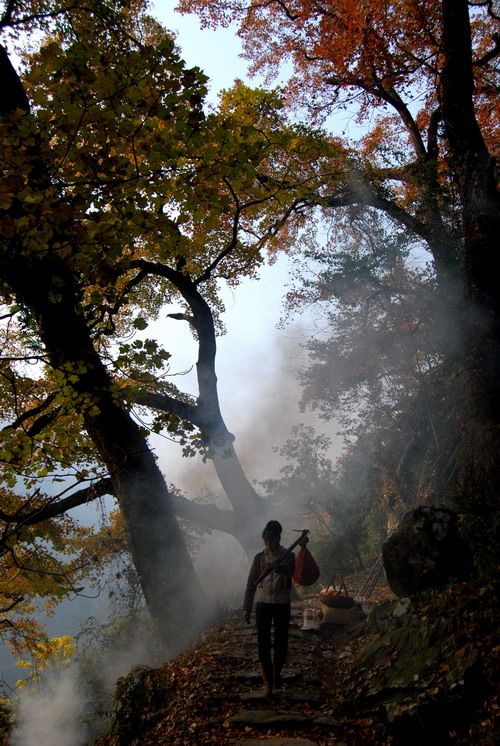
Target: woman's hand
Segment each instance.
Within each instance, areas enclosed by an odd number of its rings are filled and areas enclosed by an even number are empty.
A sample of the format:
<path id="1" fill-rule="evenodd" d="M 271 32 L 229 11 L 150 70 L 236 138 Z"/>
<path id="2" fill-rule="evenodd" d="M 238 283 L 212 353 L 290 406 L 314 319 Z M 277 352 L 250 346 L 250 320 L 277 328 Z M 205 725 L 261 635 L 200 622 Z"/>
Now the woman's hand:
<path id="1" fill-rule="evenodd" d="M 244 610 L 244 618 L 246 623 L 249 624 L 251 620 L 251 612 L 246 610 L 245 612 Z"/>

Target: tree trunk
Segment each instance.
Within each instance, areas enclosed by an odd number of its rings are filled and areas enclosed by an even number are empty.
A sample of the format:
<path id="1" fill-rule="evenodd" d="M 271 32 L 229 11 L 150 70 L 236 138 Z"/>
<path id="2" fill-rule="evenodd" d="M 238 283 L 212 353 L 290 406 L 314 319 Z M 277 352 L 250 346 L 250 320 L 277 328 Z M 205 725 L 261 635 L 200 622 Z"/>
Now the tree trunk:
<path id="1" fill-rule="evenodd" d="M 207 526 L 229 532 L 240 542 L 248 557 L 252 559 L 259 545 L 260 532 L 267 521 L 265 503 L 246 478 L 233 445 L 234 437 L 227 429 L 220 410 L 215 368 L 216 350 L 216 337 L 213 317 L 210 307 L 197 288 L 200 281 L 192 280 L 188 275 L 167 266 L 138 260 L 132 263 L 134 267 L 150 273 L 163 276 L 177 288 L 189 306 L 192 315 L 173 314 L 174 318 L 188 322 L 196 332 L 198 343 L 197 375 L 199 394 L 196 404 L 188 404 L 167 395 L 146 392 L 136 395 L 136 401 L 142 405 L 171 413 L 196 425 L 200 430 L 202 439 L 219 479 L 233 510 L 232 519 L 227 515 L 228 511 L 220 511 L 217 526 L 217 509 L 207 510 L 205 506 L 186 506 L 181 499 L 175 500 L 183 516 Z"/>
<path id="2" fill-rule="evenodd" d="M 467 0 L 442 0 L 444 65 L 441 80 L 441 97 L 446 136 L 449 144 L 452 164 L 459 190 L 463 218 L 464 250 L 463 268 L 465 304 L 463 322 L 465 351 L 469 388 L 469 416 L 466 425 L 469 455 L 464 488 L 474 493 L 474 507 L 488 529 L 483 537 L 487 551 L 495 550 L 496 540 L 491 531 L 491 519 L 496 510 L 500 488 L 500 387 L 500 298 L 497 274 L 491 262 L 497 252 L 500 233 L 500 200 L 495 181 L 494 164 L 485 144 L 475 115 L 473 93 L 474 88 L 470 21 Z"/>
<path id="3" fill-rule="evenodd" d="M 250 560 L 261 546 L 260 534 L 267 521 L 267 507 L 265 503 L 253 488 L 246 476 L 233 446 L 232 435 L 225 439 L 212 437 L 209 443 L 212 463 L 223 488 L 232 505 L 236 520 L 233 530 L 233 535 L 241 544 Z"/>
<path id="4" fill-rule="evenodd" d="M 215 369 L 216 349 L 216 337 L 212 312 L 209 306 L 198 290 L 199 281 L 193 281 L 184 274 L 172 279 L 189 305 L 192 313 L 190 321 L 197 334 L 199 346 L 197 365 L 197 375 L 199 390 L 199 396 L 197 404 L 197 421 L 218 477 L 235 513 L 234 535 L 240 542 L 251 559 L 256 552 L 256 539 L 260 532 L 257 526 L 265 526 L 265 507 L 262 499 L 253 488 L 246 477 L 240 463 L 233 445 L 234 437 L 227 429 L 220 410 Z"/>
<path id="5" fill-rule="evenodd" d="M 199 399 L 198 404 L 194 405 L 179 401 L 167 395 L 146 392 L 134 393 L 135 401 L 140 405 L 170 413 L 190 422 L 200 428 L 209 459 L 212 463 L 222 487 L 231 505 L 232 510 L 226 510 L 200 503 L 177 496 L 173 497 L 176 515 L 206 527 L 231 534 L 240 542 L 249 559 L 253 558 L 260 545 L 260 532 L 267 521 L 267 506 L 249 482 L 244 472 L 233 445 L 234 437 L 227 429 L 217 406 L 205 408 L 206 394 L 204 400 Z"/>
<path id="6" fill-rule="evenodd" d="M 200 585 L 175 517 L 168 490 L 154 457 L 137 425 L 116 395 L 111 379 L 94 348 L 84 316 L 78 312 L 79 299 L 72 274 L 63 266 L 48 259 L 40 261 L 32 257 L 24 261 L 22 256 L 8 269 L 9 283 L 15 290 L 17 297 L 33 313 L 52 368 L 61 378 L 61 384 L 70 400 L 62 404 L 82 415 L 85 428 L 107 468 L 124 519 L 131 555 L 139 577 L 147 605 L 169 654 L 175 654 L 194 639 L 213 611 Z"/>

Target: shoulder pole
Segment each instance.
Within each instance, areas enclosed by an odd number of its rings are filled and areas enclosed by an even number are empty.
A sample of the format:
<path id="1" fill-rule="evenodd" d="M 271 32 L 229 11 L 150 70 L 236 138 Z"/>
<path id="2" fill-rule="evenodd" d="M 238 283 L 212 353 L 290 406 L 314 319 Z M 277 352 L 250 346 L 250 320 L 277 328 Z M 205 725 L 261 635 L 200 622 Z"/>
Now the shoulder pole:
<path id="1" fill-rule="evenodd" d="M 302 529 L 300 537 L 289 547 L 286 550 L 277 561 L 277 565 L 278 565 L 289 556 L 295 547 L 305 538 L 307 538 L 307 536 L 311 531 L 307 529 Z M 273 571 L 273 567 L 264 571 L 255 582 L 255 587 L 261 583 L 263 579 Z"/>

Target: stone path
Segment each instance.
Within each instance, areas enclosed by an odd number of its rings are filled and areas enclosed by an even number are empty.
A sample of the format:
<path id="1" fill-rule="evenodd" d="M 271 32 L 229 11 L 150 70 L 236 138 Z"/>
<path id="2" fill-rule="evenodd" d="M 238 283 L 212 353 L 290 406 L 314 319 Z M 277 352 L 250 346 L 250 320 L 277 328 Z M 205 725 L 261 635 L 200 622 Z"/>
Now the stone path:
<path id="1" fill-rule="evenodd" d="M 292 621 L 290 630 L 288 665 L 283 672 L 283 686 L 270 698 L 264 697 L 257 652 L 255 624 L 245 625 L 240 610 L 228 611 L 215 626 L 202 635 L 197 643 L 172 660 L 155 669 L 142 668 L 132 671 L 124 682 L 124 689 L 116 709 L 113 729 L 95 744 L 101 746 L 117 746 L 117 734 L 125 733 L 129 746 L 253 746 L 266 743 L 282 746 L 373 746 L 378 742 L 373 726 L 352 716 L 345 705 L 352 662 L 365 640 L 367 625 L 362 619 L 349 626 L 327 624 L 316 630 L 303 628 L 304 608 L 321 609 L 320 594 L 307 594 L 292 604 Z M 361 573 L 347 585 L 352 596 L 359 595 L 365 576 Z M 372 600 L 376 603 L 389 599 L 387 586 L 381 584 Z"/>
<path id="2" fill-rule="evenodd" d="M 256 633 L 254 625 L 236 624 L 228 631 L 231 636 L 230 648 L 212 651 L 219 659 L 224 672 L 228 691 L 222 696 L 242 706 L 226 719 L 229 727 L 243 731 L 247 729 L 258 730 L 266 734 L 264 738 L 237 739 L 231 742 L 236 746 L 250 746 L 254 744 L 271 743 L 277 746 L 317 746 L 321 742 L 299 737 L 285 738 L 271 734 L 288 729 L 295 731 L 317 729 L 322 732 L 321 743 L 325 743 L 325 735 L 331 733 L 332 743 L 342 746 L 339 730 L 341 723 L 323 710 L 328 689 L 325 679 L 327 672 L 321 664 L 321 660 L 331 661 L 349 652 L 344 643 L 348 633 L 347 628 L 323 626 L 320 630 L 302 629 L 303 607 L 292 607 L 292 617 L 289 640 L 289 661 L 291 665 L 283 670 L 283 685 L 271 698 L 263 696 L 263 684 L 256 655 Z M 294 710 L 294 706 L 300 705 L 301 712 Z M 233 682 L 235 686 L 233 696 L 231 692 Z M 303 714 L 306 705 L 308 714 Z M 228 678 L 228 664 L 231 664 Z"/>

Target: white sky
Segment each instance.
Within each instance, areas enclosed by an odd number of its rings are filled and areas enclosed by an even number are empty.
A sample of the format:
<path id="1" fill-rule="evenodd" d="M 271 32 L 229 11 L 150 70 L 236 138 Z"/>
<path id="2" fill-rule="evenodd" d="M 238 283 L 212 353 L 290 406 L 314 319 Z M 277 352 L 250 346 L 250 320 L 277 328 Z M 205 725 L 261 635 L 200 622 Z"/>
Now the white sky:
<path id="1" fill-rule="evenodd" d="M 198 19 L 194 14 L 182 15 L 174 10 L 178 0 L 152 0 L 152 13 L 166 28 L 176 33 L 178 45 L 182 51 L 182 56 L 186 63 L 190 67 L 198 66 L 210 79 L 211 94 L 215 100 L 218 91 L 230 87 L 236 78 L 245 79 L 247 67 L 246 62 L 240 59 L 241 43 L 233 29 L 202 29 Z"/>

